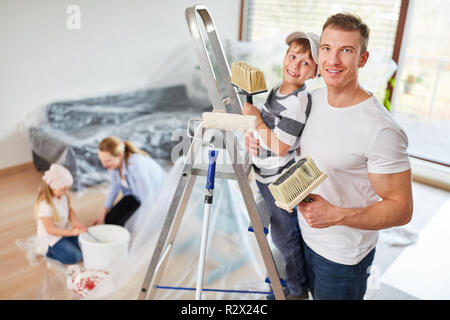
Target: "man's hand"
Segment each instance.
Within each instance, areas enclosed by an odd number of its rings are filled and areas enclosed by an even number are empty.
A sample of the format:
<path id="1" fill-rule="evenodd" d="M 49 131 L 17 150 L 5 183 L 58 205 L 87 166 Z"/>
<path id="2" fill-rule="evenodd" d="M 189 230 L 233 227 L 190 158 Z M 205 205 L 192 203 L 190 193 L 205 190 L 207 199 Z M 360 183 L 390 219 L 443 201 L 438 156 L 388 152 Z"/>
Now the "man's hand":
<path id="1" fill-rule="evenodd" d="M 366 207 L 356 208 L 343 208 L 335 206 L 331 204 L 319 195 L 310 194 L 313 203 L 299 203 L 298 208 L 310 226 L 316 228 L 324 228 L 335 225 L 342 225 L 358 229 L 369 230 L 379 230 L 407 224 L 412 219 L 413 203 L 411 181 L 411 169 L 402 172 L 391 174 L 377 174 L 369 173 L 369 180 L 374 190 L 383 199 Z"/>
<path id="2" fill-rule="evenodd" d="M 340 217 L 336 215 L 334 208 L 329 202 L 319 195 L 315 194 L 310 194 L 309 196 L 313 201 L 309 203 L 303 201 L 298 204 L 298 209 L 305 219 L 310 226 L 314 228 L 326 228 L 332 226 L 337 225 L 340 220 Z"/>

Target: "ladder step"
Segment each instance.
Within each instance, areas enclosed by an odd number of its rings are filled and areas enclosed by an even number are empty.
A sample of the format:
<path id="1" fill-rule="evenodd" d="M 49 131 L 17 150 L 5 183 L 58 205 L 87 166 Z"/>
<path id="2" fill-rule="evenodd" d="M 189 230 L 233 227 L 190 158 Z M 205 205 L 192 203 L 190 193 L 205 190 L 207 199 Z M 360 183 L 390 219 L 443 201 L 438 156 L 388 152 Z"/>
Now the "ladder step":
<path id="1" fill-rule="evenodd" d="M 286 281 L 284 279 L 280 278 L 280 282 L 282 286 L 282 287 L 286 287 Z M 271 284 L 270 279 L 269 277 L 266 277 L 265 282 L 269 284 Z"/>

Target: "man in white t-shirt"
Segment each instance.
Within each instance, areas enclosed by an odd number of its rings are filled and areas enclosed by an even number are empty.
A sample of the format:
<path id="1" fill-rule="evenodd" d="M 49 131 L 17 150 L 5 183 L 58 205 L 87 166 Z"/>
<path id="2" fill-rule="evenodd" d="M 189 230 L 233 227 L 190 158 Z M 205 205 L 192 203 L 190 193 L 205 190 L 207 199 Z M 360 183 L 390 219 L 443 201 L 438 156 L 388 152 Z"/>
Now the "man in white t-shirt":
<path id="1" fill-rule="evenodd" d="M 413 207 L 410 164 L 407 152 L 408 141 L 406 134 L 374 96 L 358 85 L 358 69 L 365 66 L 369 56 L 367 49 L 369 29 L 359 18 L 349 14 L 337 14 L 328 18 L 323 27 L 319 51 L 319 68 L 327 86 L 312 92 L 312 107 L 300 141 L 301 156 L 310 156 L 321 170 L 327 173 L 328 177 L 310 196 L 313 202 L 299 204 L 299 222 L 304 243 L 305 263 L 308 285 L 314 299 L 363 299 L 367 287 L 368 269 L 372 264 L 379 230 L 408 223 L 412 216 Z M 255 149 L 256 141 L 250 141 L 249 150 Z"/>
<path id="2" fill-rule="evenodd" d="M 328 177 L 311 196 L 313 203 L 302 202 L 298 207 L 300 212 L 299 221 L 304 241 L 309 286 L 315 299 L 363 299 L 369 274 L 368 267 L 372 264 L 379 230 L 408 223 L 412 216 L 413 207 L 410 164 L 407 152 L 408 141 L 406 134 L 374 96 L 358 85 L 358 68 L 364 67 L 369 55 L 367 48 L 369 29 L 359 18 L 349 14 L 337 14 L 328 18 L 323 27 L 319 52 L 319 68 L 327 86 L 312 93 L 312 109 L 301 139 L 301 155 L 307 155 L 313 158 L 319 168 L 327 173 Z"/>

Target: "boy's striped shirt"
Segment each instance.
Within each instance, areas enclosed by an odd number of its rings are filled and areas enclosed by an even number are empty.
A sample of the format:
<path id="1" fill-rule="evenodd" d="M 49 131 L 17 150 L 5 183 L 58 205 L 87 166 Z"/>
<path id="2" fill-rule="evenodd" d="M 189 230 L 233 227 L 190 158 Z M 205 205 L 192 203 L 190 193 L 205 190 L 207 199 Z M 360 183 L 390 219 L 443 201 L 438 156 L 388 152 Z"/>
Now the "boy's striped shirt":
<path id="1" fill-rule="evenodd" d="M 277 137 L 280 141 L 291 146 L 286 156 L 282 157 L 272 150 L 266 145 L 257 131 L 254 134 L 259 141 L 260 148 L 259 149 L 258 157 L 253 157 L 253 161 L 255 174 L 257 180 L 262 183 L 270 183 L 276 179 L 286 167 L 289 162 L 295 158 L 296 150 L 299 146 L 300 136 L 311 108 L 311 97 L 304 84 L 302 87 L 287 95 L 280 95 L 279 90 L 280 86 L 277 86 L 272 89 L 261 112 L 262 119 Z"/>

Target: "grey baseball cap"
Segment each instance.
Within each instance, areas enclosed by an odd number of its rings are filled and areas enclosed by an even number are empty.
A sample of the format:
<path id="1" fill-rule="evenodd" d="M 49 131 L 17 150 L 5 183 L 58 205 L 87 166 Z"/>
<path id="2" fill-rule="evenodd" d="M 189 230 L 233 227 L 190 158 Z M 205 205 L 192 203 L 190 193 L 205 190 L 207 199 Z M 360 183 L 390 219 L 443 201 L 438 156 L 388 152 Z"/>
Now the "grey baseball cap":
<path id="1" fill-rule="evenodd" d="M 314 61 L 318 64 L 318 52 L 320 44 L 320 38 L 317 34 L 310 32 L 305 32 L 297 31 L 289 34 L 286 38 L 286 45 L 290 45 L 294 40 L 303 38 L 309 40 L 310 45 L 311 49 L 311 54 Z"/>

